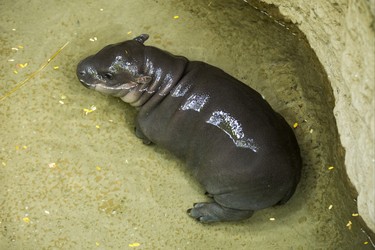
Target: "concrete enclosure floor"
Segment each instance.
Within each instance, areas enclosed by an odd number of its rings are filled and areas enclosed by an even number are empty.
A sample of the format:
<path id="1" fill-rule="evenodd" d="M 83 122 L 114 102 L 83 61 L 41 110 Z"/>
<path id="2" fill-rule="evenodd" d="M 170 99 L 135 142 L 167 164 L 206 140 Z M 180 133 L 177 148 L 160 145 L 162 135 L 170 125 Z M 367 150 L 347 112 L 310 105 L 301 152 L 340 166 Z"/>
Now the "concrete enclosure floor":
<path id="1" fill-rule="evenodd" d="M 334 103 L 328 80 L 315 56 L 303 38 L 243 1 L 180 1 L 114 0 L 109 2 L 97 1 L 6 1 L 1 1 L 0 30 L 0 80 L 0 98 L 7 97 L 0 102 L 0 249 L 281 249 L 372 249 L 371 243 L 356 217 L 356 206 L 350 195 L 345 177 L 342 154 L 332 110 Z M 286 205 L 257 211 L 251 219 L 242 222 L 202 225 L 189 218 L 184 212 L 196 202 L 207 200 L 201 188 L 185 169 L 183 163 L 167 152 L 155 146 L 146 146 L 135 137 L 133 129 L 136 110 L 119 100 L 86 89 L 76 80 L 75 67 L 80 60 L 108 44 L 130 39 L 142 33 L 148 33 L 151 37 L 146 43 L 195 60 L 205 61 L 221 68 L 260 92 L 273 107 L 284 116 L 290 125 L 298 123 L 295 132 L 301 148 L 304 166 L 301 182 L 293 198 Z"/>

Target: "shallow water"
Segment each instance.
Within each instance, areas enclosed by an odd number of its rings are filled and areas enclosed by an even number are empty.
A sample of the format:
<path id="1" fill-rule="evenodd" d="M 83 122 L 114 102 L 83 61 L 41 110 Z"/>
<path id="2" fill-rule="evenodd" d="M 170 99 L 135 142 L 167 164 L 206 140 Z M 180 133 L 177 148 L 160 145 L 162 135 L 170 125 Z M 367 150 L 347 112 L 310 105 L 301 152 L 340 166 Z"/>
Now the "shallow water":
<path id="1" fill-rule="evenodd" d="M 25 85 L 0 102 L 0 184 L 0 249 L 282 249 L 371 249 L 371 244 L 363 244 L 369 239 L 362 231 L 357 217 L 351 215 L 356 212 L 355 202 L 348 190 L 342 158 L 344 152 L 339 146 L 337 131 L 332 111 L 334 102 L 327 78 L 315 56 L 302 38 L 242 1 L 125 1 L 115 0 L 105 3 L 98 1 L 67 2 L 63 1 L 7 1 L 1 1 L 0 32 L 0 97 L 5 95 L 26 78 Z M 192 59 L 205 61 L 221 68 L 258 90 L 274 108 L 284 116 L 290 125 L 299 122 L 295 132 L 301 148 L 304 166 L 301 182 L 293 198 L 285 205 L 256 212 L 252 218 L 243 222 L 202 225 L 189 218 L 185 212 L 193 203 L 207 199 L 199 186 L 184 169 L 184 164 L 168 153 L 154 146 L 145 146 L 133 133 L 135 110 L 118 100 L 84 88 L 75 77 L 75 67 L 79 60 L 108 44 L 132 38 L 141 33 L 150 33 L 150 38 L 146 43 Z M 43 70 L 30 77 L 36 71 L 66 42 L 70 42 Z"/>

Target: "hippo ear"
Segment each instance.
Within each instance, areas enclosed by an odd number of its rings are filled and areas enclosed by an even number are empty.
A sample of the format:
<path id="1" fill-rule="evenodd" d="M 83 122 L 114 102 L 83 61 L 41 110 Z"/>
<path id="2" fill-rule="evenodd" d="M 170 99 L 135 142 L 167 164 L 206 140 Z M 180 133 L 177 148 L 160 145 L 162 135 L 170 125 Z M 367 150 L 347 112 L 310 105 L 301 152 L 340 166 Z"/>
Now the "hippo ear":
<path id="1" fill-rule="evenodd" d="M 133 39 L 134 40 L 143 44 L 149 37 L 149 35 L 147 34 L 142 34 Z"/>
<path id="2" fill-rule="evenodd" d="M 149 76 L 142 76 L 137 78 L 136 77 L 135 81 L 140 84 L 147 84 L 153 79 Z"/>

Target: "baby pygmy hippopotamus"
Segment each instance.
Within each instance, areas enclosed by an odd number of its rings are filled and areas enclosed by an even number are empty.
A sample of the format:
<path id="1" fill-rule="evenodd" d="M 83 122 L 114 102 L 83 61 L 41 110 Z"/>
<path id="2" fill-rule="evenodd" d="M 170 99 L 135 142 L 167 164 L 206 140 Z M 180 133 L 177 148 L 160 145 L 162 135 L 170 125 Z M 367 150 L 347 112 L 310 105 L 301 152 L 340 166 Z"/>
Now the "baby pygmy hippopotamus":
<path id="1" fill-rule="evenodd" d="M 268 103 L 253 89 L 216 67 L 199 61 L 190 61 L 184 57 L 175 55 L 152 46 L 145 46 L 144 42 L 149 38 L 144 34 L 130 40 L 106 46 L 96 54 L 88 57 L 80 62 L 77 67 L 77 77 L 85 87 L 120 98 L 138 109 L 136 120 L 136 135 L 146 144 L 154 143 L 168 150 L 186 162 L 189 169 L 213 201 L 196 203 L 188 211 L 189 215 L 201 222 L 235 221 L 250 218 L 255 211 L 288 201 L 293 194 L 299 181 L 302 167 L 299 147 L 293 131 L 281 115 L 274 111 Z"/>

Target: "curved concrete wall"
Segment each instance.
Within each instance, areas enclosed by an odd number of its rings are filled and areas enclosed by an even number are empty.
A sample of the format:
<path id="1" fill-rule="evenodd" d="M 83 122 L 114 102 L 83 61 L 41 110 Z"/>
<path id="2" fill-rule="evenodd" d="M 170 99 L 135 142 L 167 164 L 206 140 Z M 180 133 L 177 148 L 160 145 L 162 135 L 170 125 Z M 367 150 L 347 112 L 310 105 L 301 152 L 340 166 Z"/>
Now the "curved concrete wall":
<path id="1" fill-rule="evenodd" d="M 345 162 L 348 176 L 358 193 L 358 212 L 372 231 L 375 231 L 375 180 L 374 166 L 375 162 L 374 149 L 374 109 L 375 105 L 374 100 L 375 67 L 374 63 L 375 47 L 374 23 L 375 11 L 375 1 L 371 0 L 336 0 L 324 1 L 280 0 L 265 0 L 264 2 L 277 6 L 282 15 L 294 22 L 306 36 L 326 71 L 331 83 L 336 102 L 334 113 L 340 135 L 341 142 L 346 151 Z"/>

